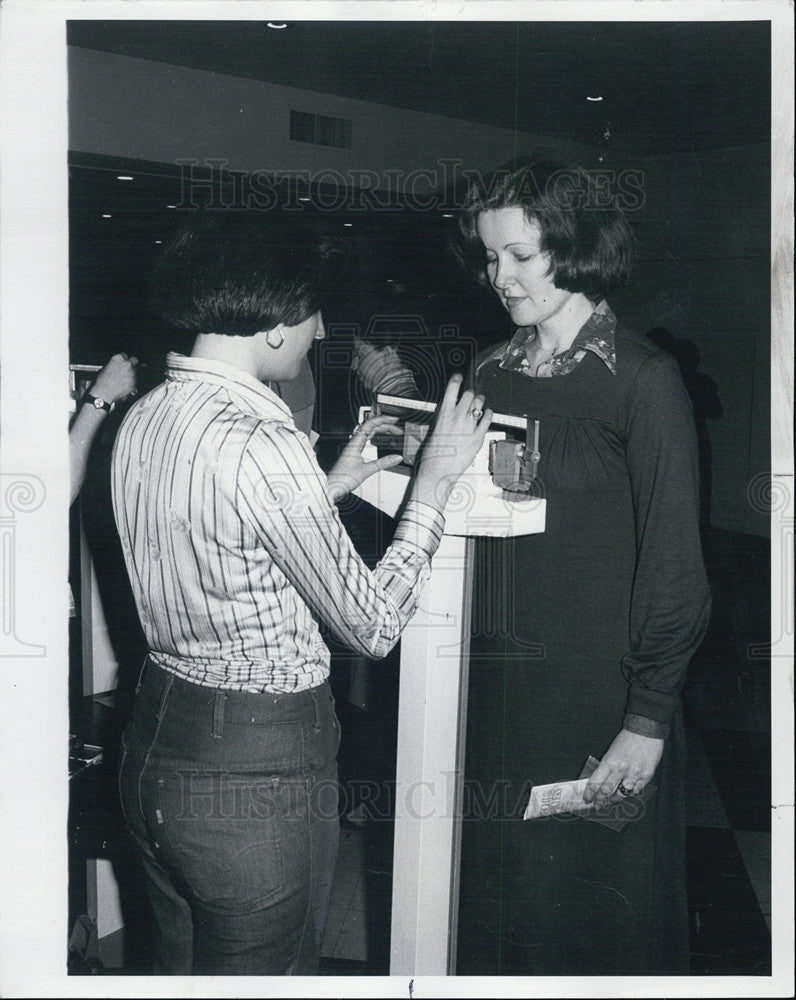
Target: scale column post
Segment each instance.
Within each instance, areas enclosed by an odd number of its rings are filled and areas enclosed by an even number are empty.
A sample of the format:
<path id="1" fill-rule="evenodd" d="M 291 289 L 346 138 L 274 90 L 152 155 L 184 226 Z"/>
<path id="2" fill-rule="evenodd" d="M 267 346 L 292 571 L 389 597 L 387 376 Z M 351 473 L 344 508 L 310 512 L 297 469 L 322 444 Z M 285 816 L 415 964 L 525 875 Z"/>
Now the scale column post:
<path id="1" fill-rule="evenodd" d="M 473 569 L 474 538 L 446 534 L 432 562 L 432 573 L 422 596 L 420 606 L 404 633 L 401 646 L 391 936 L 391 975 L 455 975 L 462 801 Z"/>

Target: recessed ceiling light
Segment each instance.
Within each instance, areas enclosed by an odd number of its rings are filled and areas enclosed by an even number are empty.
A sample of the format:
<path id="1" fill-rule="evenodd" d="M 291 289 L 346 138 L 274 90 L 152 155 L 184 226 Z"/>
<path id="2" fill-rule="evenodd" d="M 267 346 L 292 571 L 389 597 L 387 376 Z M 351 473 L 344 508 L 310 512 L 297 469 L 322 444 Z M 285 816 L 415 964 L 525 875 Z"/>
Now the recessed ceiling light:
<path id="1" fill-rule="evenodd" d="M 176 209 L 176 205 L 172 204 L 167 204 L 166 207 L 168 209 Z"/>
<path id="2" fill-rule="evenodd" d="M 112 218 L 112 215 L 110 214 L 104 214 L 103 213 L 102 218 L 108 219 Z"/>
<path id="3" fill-rule="evenodd" d="M 117 180 L 122 181 L 131 181 L 134 179 L 133 176 L 127 175 L 117 175 Z"/>
<path id="4" fill-rule="evenodd" d="M 443 213 L 442 217 L 445 218 L 452 218 L 454 214 L 450 213 Z"/>
<path id="5" fill-rule="evenodd" d="M 267 27 L 271 29 L 278 30 L 282 30 L 288 27 L 287 23 L 283 22 L 272 22 L 267 22 Z"/>
<path id="6" fill-rule="evenodd" d="M 345 222 L 343 225 L 346 227 L 352 227 L 353 225 L 353 224 L 349 222 Z"/>
<path id="7" fill-rule="evenodd" d="M 306 196 L 300 196 L 298 200 L 302 202 L 308 202 L 311 200 L 310 197 Z"/>
<path id="8" fill-rule="evenodd" d="M 155 244 L 162 244 L 162 240 L 154 240 Z"/>
<path id="9" fill-rule="evenodd" d="M 587 95 L 586 100 L 592 102 L 599 102 L 603 101 L 603 97 L 601 96 L 588 96 Z"/>

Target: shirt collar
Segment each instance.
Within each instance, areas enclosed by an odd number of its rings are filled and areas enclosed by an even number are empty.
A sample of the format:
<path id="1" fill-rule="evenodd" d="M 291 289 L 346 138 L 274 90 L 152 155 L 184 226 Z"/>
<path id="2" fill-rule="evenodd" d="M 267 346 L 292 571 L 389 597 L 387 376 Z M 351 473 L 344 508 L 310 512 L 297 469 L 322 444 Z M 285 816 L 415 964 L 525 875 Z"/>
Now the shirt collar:
<path id="1" fill-rule="evenodd" d="M 245 371 L 227 362 L 187 356 L 176 352 L 168 352 L 166 359 L 166 379 L 175 382 L 186 382 L 195 381 L 218 386 L 225 388 L 243 408 L 250 410 L 258 417 L 283 422 L 293 422 L 292 414 L 288 406 L 266 385 Z"/>
<path id="2" fill-rule="evenodd" d="M 616 363 L 615 340 L 616 318 L 606 301 L 602 299 L 579 331 L 571 346 L 553 359 L 562 374 L 575 366 L 577 353 L 586 350 L 590 351 L 599 357 L 613 374 L 617 373 Z M 518 370 L 525 357 L 524 345 L 530 337 L 535 335 L 535 327 L 519 327 L 505 348 L 498 348 L 487 360 L 498 360 L 501 368 L 509 370 Z"/>

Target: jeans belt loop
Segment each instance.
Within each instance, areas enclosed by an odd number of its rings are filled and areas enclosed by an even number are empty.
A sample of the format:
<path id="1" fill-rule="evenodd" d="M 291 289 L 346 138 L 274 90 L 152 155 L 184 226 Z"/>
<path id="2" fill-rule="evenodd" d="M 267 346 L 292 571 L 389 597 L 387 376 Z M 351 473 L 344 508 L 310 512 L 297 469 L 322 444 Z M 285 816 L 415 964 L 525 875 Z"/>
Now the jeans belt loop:
<path id="1" fill-rule="evenodd" d="M 138 695 L 140 691 L 142 685 L 144 674 L 146 670 L 149 660 L 149 653 L 144 658 L 139 673 L 137 681 L 135 688 L 135 694 Z"/>
<path id="2" fill-rule="evenodd" d="M 221 740 L 224 726 L 224 709 L 226 698 L 225 693 L 220 689 L 215 692 L 213 707 L 212 738 Z"/>
<path id="3" fill-rule="evenodd" d="M 321 727 L 321 713 L 319 709 L 319 700 L 321 688 L 316 687 L 311 689 L 311 693 L 313 702 L 314 716 L 314 729 L 318 731 Z"/>

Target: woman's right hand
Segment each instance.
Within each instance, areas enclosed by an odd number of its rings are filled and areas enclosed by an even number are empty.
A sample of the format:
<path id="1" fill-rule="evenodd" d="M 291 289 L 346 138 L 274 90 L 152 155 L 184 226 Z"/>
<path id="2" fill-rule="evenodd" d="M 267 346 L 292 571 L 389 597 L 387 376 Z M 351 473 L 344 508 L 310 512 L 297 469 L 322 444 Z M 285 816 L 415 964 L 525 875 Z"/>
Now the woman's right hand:
<path id="1" fill-rule="evenodd" d="M 432 431 L 424 445 L 411 499 L 430 505 L 443 512 L 453 488 L 480 450 L 493 415 L 489 408 L 484 409 L 484 396 L 466 389 L 458 398 L 463 376 L 456 374 L 449 382 Z"/>

